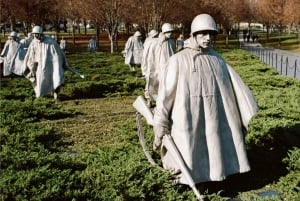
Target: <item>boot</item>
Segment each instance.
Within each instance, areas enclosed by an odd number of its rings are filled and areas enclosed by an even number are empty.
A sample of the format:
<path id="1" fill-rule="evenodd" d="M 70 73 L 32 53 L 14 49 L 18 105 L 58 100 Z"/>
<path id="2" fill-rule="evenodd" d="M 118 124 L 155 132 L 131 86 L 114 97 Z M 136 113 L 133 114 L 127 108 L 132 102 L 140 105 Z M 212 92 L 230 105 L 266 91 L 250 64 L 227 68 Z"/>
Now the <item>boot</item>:
<path id="1" fill-rule="evenodd" d="M 53 95 L 56 102 L 56 103 L 60 103 L 61 101 L 59 97 L 59 94 L 56 92 L 55 91 Z"/>

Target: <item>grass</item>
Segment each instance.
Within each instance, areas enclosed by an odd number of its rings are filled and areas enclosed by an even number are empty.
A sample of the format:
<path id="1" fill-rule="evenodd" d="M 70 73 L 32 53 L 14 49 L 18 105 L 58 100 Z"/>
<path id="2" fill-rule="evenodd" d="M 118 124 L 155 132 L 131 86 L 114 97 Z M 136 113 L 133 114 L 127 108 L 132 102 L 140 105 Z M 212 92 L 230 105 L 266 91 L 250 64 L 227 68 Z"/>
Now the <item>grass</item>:
<path id="1" fill-rule="evenodd" d="M 79 152 L 104 145 L 108 146 L 117 142 L 119 135 L 112 136 L 113 131 L 118 125 L 124 121 L 129 118 L 133 120 L 135 114 L 134 110 L 131 105 L 134 100 L 135 96 L 130 96 L 128 97 L 123 97 L 95 99 L 83 99 L 64 101 L 62 102 L 62 106 L 67 109 L 76 110 L 81 114 L 74 118 L 69 118 L 53 121 L 41 122 L 41 124 L 49 126 L 54 127 L 63 132 L 66 140 L 74 142 L 72 147 L 70 147 L 70 151 Z"/>
<path id="2" fill-rule="evenodd" d="M 83 45 L 78 53 L 73 48 L 67 55 L 68 61 L 77 70 L 85 75 L 86 79 L 81 79 L 66 71 L 66 82 L 62 89 L 62 103 L 56 104 L 51 96 L 43 98 L 35 99 L 30 83 L 26 79 L 19 77 L 1 78 L 0 105 L 1 145 L 0 196 L 2 200 L 50 200 L 60 201 L 77 200 L 160 200 L 164 201 L 195 200 L 194 196 L 189 187 L 181 185 L 172 185 L 170 175 L 150 165 L 146 159 L 138 140 L 134 109 L 132 104 L 136 97 L 143 94 L 144 81 L 135 78 L 141 75 L 140 69 L 133 74 L 124 63 L 121 54 L 110 54 L 104 51 L 93 53 L 86 52 Z M 218 201 L 234 198 L 245 200 L 299 200 L 299 136 L 300 124 L 299 81 L 278 75 L 276 71 L 263 63 L 256 57 L 239 49 L 234 49 L 234 42 L 230 49 L 218 49 L 221 53 L 242 77 L 252 90 L 261 109 L 250 124 L 246 140 L 252 172 L 232 176 L 222 182 L 210 182 L 197 185 L 201 192 L 207 196 L 209 200 Z M 153 139 L 153 132 L 143 119 L 143 125 L 148 146 L 151 147 Z M 258 196 L 267 191 L 275 191 L 278 195 L 273 198 Z M 155 160 L 159 163 L 159 154 L 150 150 Z"/>
<path id="3" fill-rule="evenodd" d="M 266 33 L 260 33 L 259 36 L 261 42 L 263 46 L 272 47 L 278 49 L 290 51 L 296 53 L 300 53 L 300 39 L 297 33 L 287 33 L 285 32 L 280 34 L 278 33 L 274 33 L 269 36 L 269 39 L 267 39 Z"/>

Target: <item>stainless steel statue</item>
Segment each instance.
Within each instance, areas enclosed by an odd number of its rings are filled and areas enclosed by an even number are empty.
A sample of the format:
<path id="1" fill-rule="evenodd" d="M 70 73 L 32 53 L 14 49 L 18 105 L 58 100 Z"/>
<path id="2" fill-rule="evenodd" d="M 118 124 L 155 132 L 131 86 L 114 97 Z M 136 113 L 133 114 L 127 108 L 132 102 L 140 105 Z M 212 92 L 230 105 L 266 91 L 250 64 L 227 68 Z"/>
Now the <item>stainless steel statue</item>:
<path id="1" fill-rule="evenodd" d="M 152 38 L 144 45 L 143 60 L 141 67 L 146 80 L 145 92 L 145 96 L 149 106 L 151 103 L 151 101 L 155 101 L 157 97 L 157 94 L 160 80 L 160 76 L 163 72 L 168 60 L 175 52 L 175 42 L 172 36 L 174 31 L 174 27 L 169 23 L 164 23 L 162 26 L 162 32 L 156 37 Z"/>
<path id="2" fill-rule="evenodd" d="M 142 35 L 140 31 L 136 31 L 133 36 L 129 37 L 125 45 L 124 51 L 125 63 L 126 64 L 129 66 L 131 72 L 137 70 L 135 69 L 136 65 L 140 65 L 142 61 L 143 51 L 144 46 L 143 45 L 142 39 Z"/>
<path id="3" fill-rule="evenodd" d="M 160 84 L 154 112 L 153 127 L 155 135 L 155 139 L 153 145 L 155 149 L 160 149 L 164 169 L 168 169 L 177 176 L 177 183 L 189 184 L 188 179 L 184 175 L 178 163 L 172 155 L 172 151 L 167 149 L 169 141 L 168 136 L 171 136 L 186 165 L 192 178 L 195 183 L 210 181 L 219 181 L 224 180 L 227 176 L 238 173 L 243 173 L 249 171 L 250 167 L 247 156 L 244 138 L 250 120 L 256 114 L 258 107 L 253 95 L 248 87 L 241 78 L 212 47 L 211 43 L 213 38 L 217 33 L 217 28 L 214 20 L 209 14 L 202 14 L 195 17 L 191 25 L 191 36 L 185 42 L 184 49 L 169 58 L 164 72 L 162 71 Z"/>

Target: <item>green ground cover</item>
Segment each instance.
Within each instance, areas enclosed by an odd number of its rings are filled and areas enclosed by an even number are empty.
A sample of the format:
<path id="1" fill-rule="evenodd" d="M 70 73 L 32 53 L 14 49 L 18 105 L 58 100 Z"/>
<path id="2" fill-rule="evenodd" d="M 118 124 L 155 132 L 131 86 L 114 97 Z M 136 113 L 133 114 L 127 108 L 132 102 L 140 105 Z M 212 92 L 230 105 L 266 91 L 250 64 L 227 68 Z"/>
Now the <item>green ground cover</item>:
<path id="1" fill-rule="evenodd" d="M 277 33 L 272 33 L 268 38 L 265 32 L 260 32 L 259 34 L 260 42 L 263 46 L 272 47 L 278 49 L 285 50 L 300 54 L 300 41 L 299 34 L 297 33 L 289 33 L 285 32 L 281 33 L 275 32 Z"/>
<path id="2" fill-rule="evenodd" d="M 59 201 L 140 200 L 183 201 L 196 199 L 189 187 L 181 185 L 173 185 L 170 181 L 172 177 L 167 172 L 163 172 L 149 164 L 139 144 L 135 122 L 135 112 L 132 104 L 136 97 L 143 94 L 144 80 L 135 79 L 141 75 L 140 69 L 136 72 L 130 72 L 128 67 L 124 64 L 121 54 L 110 54 L 106 52 L 89 53 L 73 51 L 67 54 L 68 61 L 75 69 L 84 74 L 86 78 L 82 79 L 66 71 L 66 82 L 62 89 L 62 103 L 56 104 L 51 96 L 35 99 L 31 84 L 23 77 L 1 78 L 0 103 L 0 138 L 1 142 L 0 163 L 0 200 L 6 201 L 15 200 Z M 226 200 L 230 197 L 246 201 L 259 200 L 284 200 L 295 201 L 299 200 L 300 164 L 300 89 L 300 82 L 294 79 L 278 75 L 275 70 L 259 61 L 257 57 L 238 49 L 218 49 L 221 53 L 242 77 L 252 90 L 258 102 L 260 109 L 257 115 L 252 119 L 246 139 L 252 171 L 245 174 L 235 175 L 222 182 L 211 182 L 198 185 L 200 192 L 206 195 L 209 200 Z M 151 147 L 153 136 L 152 129 L 143 121 L 147 143 Z M 259 196 L 268 191 L 276 192 L 272 198 Z M 159 154 L 150 150 L 155 159 L 159 162 Z"/>

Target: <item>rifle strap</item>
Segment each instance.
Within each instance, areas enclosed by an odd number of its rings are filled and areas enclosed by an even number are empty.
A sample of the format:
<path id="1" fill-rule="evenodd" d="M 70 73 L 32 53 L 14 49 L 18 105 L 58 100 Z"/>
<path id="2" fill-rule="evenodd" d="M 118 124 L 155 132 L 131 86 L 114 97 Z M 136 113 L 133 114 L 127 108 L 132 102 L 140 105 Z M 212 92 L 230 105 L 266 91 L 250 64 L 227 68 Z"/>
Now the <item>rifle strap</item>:
<path id="1" fill-rule="evenodd" d="M 143 149 L 145 155 L 147 159 L 150 163 L 151 164 L 155 166 L 161 170 L 165 170 L 155 162 L 150 153 L 145 140 L 143 128 L 142 130 L 142 126 L 141 115 L 138 111 L 136 114 L 136 121 L 138 132 L 139 141 Z"/>
<path id="2" fill-rule="evenodd" d="M 141 117 L 142 115 L 138 112 L 136 112 L 136 120 L 138 131 L 139 140 L 145 154 L 147 158 L 150 163 L 158 168 L 163 171 L 165 171 L 165 169 L 164 169 L 155 162 L 150 153 L 145 140 L 144 133 L 142 127 Z M 195 185 L 194 181 L 190 182 L 191 183 L 194 185 L 189 185 L 192 189 L 198 201 L 203 201 L 204 196 L 200 194 L 198 190 Z M 178 154 L 180 153 L 176 154 L 174 155 L 180 155 Z M 176 146 L 177 145 L 173 146 L 176 147 Z M 174 141 L 169 141 L 172 142 Z M 175 151 L 177 151 L 176 149 Z M 189 173 L 188 174 L 189 176 Z"/>

